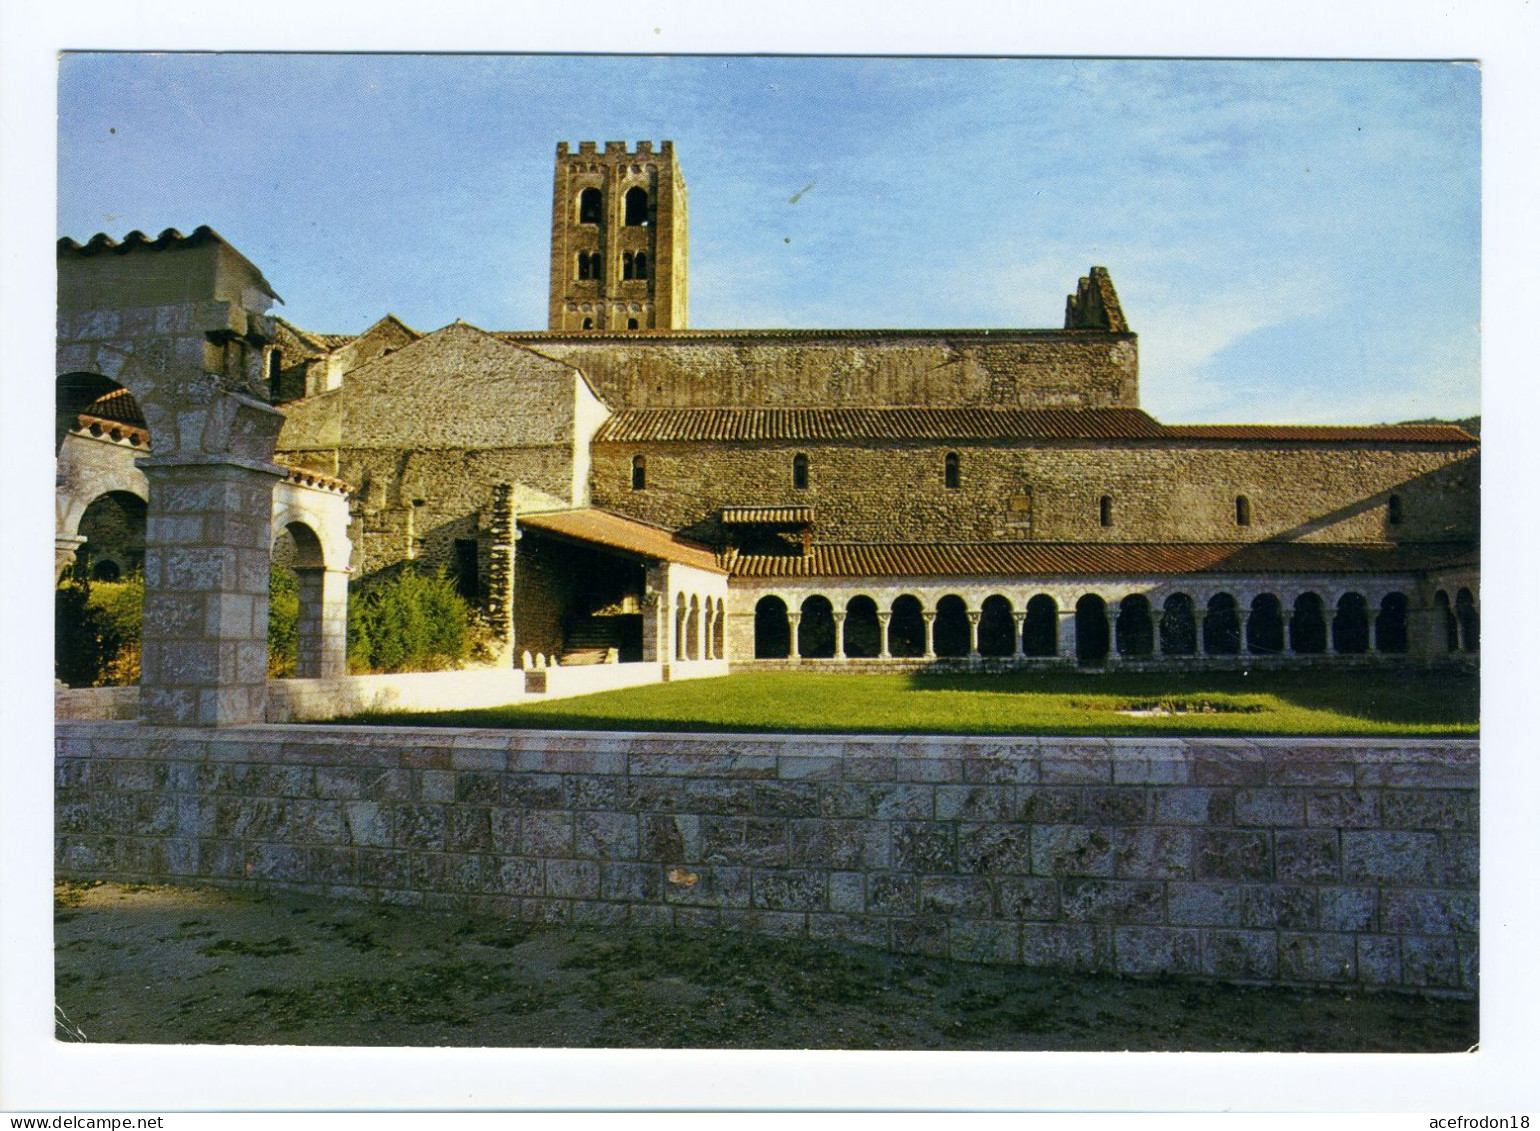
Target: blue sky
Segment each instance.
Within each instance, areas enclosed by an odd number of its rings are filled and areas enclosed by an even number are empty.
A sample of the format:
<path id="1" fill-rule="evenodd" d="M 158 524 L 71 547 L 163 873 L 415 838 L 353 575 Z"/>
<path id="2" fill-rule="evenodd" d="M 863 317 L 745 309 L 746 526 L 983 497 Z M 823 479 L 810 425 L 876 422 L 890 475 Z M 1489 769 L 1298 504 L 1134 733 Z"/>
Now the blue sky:
<path id="1" fill-rule="evenodd" d="M 1480 71 L 1443 63 L 1231 62 L 836 58 L 66 54 L 60 67 L 59 234 L 76 237 L 212 225 L 260 266 L 287 302 L 278 312 L 301 327 L 357 332 L 389 310 L 421 330 L 461 318 L 490 329 L 545 327 L 552 161 L 557 140 L 674 139 L 690 191 L 691 324 L 696 327 L 1061 326 L 1064 296 L 1092 263 L 1109 267 L 1140 345 L 1143 405 L 1165 421 L 1370 422 L 1479 412 L 1480 224 Z"/>

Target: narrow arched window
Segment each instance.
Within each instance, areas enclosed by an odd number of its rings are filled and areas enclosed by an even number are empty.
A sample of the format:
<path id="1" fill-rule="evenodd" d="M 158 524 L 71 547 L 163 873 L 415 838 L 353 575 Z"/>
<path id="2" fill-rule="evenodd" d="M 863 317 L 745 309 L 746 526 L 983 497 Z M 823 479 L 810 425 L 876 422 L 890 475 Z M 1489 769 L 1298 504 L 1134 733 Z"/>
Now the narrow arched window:
<path id="1" fill-rule="evenodd" d="M 635 278 L 644 280 L 648 278 L 648 259 L 646 251 L 640 251 L 636 253 L 635 262 Z"/>
<path id="2" fill-rule="evenodd" d="M 947 489 L 958 489 L 960 485 L 960 457 L 956 452 L 946 453 L 944 464 L 944 484 Z"/>
<path id="3" fill-rule="evenodd" d="M 639 321 L 635 318 L 628 318 L 627 329 L 635 330 L 639 328 Z"/>
<path id="4" fill-rule="evenodd" d="M 1102 496 L 1099 501 L 1099 519 L 1101 527 L 1110 527 L 1112 524 L 1112 496 Z"/>
<path id="5" fill-rule="evenodd" d="M 808 488 L 809 482 L 809 461 L 807 455 L 803 453 L 797 453 L 793 461 L 793 487 L 800 490 Z"/>
<path id="6" fill-rule="evenodd" d="M 590 317 L 584 317 L 582 324 L 582 330 L 589 330 L 593 329 L 593 319 Z"/>
<path id="7" fill-rule="evenodd" d="M 646 486 L 646 463 L 645 456 L 638 454 L 633 457 L 631 472 L 631 486 L 633 490 L 643 490 Z"/>
<path id="8" fill-rule="evenodd" d="M 623 255 L 623 267 L 622 274 L 624 279 L 629 280 L 635 278 L 635 257 L 633 253 L 626 251 Z"/>
<path id="9" fill-rule="evenodd" d="M 1391 494 L 1388 499 L 1387 512 L 1387 520 L 1390 525 L 1397 525 L 1401 523 L 1403 515 L 1402 500 L 1398 494 Z"/>
<path id="10" fill-rule="evenodd" d="M 1251 505 L 1248 497 L 1242 495 L 1236 497 L 1235 504 L 1236 524 L 1243 527 L 1251 525 Z"/>
<path id="11" fill-rule="evenodd" d="M 591 272 L 590 255 L 585 251 L 580 251 L 577 256 L 577 278 L 580 280 L 586 280 L 591 277 L 590 270 Z"/>
<path id="12" fill-rule="evenodd" d="M 647 191 L 640 187 L 633 187 L 625 194 L 624 222 L 626 226 L 646 226 L 649 221 L 649 203 Z"/>
<path id="13" fill-rule="evenodd" d="M 590 187 L 583 190 L 579 198 L 579 222 L 585 224 L 599 224 L 602 211 L 602 195 L 599 189 Z"/>

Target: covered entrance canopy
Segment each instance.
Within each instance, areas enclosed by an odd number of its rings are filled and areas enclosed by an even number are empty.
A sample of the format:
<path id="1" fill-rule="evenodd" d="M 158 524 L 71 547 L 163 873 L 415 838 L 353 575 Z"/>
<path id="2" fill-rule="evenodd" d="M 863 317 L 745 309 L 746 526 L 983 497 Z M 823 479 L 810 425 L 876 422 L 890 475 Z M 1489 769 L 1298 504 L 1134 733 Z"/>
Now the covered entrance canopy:
<path id="1" fill-rule="evenodd" d="M 514 630 L 516 651 L 559 658 L 561 664 L 655 661 L 667 663 L 725 659 L 725 612 L 727 573 L 712 549 L 681 538 L 667 530 L 593 508 L 518 515 L 519 538 L 514 571 Z"/>

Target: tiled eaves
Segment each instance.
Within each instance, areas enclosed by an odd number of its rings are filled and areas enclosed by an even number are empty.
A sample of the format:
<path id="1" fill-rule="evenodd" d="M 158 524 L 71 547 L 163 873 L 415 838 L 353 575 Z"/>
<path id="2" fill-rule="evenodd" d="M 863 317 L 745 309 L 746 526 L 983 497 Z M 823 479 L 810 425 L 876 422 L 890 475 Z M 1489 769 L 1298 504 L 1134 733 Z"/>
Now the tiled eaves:
<path id="1" fill-rule="evenodd" d="M 806 556 L 734 555 L 726 561 L 733 577 L 752 578 L 843 577 L 985 577 L 1219 574 L 1416 573 L 1471 549 L 1466 543 L 1433 544 L 1211 543 L 1090 544 L 1017 542 L 1013 543 L 816 543 Z"/>
<path id="2" fill-rule="evenodd" d="M 1127 408 L 1041 409 L 994 406 L 961 407 L 807 408 L 708 408 L 623 410 L 609 417 L 595 435 L 595 443 L 774 441 L 967 440 L 1084 440 L 1226 442 L 1440 444 L 1475 445 L 1476 439 L 1456 426 L 1428 425 L 1352 426 L 1333 427 L 1273 425 L 1162 425 L 1142 410 Z"/>

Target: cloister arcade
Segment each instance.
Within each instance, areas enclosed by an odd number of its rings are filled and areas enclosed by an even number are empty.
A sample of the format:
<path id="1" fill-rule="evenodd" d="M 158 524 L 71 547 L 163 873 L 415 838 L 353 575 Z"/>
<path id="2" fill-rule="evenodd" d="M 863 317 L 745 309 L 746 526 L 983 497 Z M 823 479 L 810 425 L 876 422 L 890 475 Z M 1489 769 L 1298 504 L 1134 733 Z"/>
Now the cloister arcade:
<path id="1" fill-rule="evenodd" d="M 245 514 L 179 519 L 180 526 L 156 515 L 152 485 L 141 465 L 154 451 L 144 411 L 129 389 L 99 374 L 70 373 L 58 380 L 59 417 L 55 503 L 55 576 L 71 573 L 95 581 L 115 581 L 139 571 L 155 573 L 164 588 L 163 553 L 147 552 L 148 545 L 166 541 L 165 534 L 206 541 L 215 525 L 223 532 L 235 525 L 253 525 L 249 539 L 260 539 L 265 526 L 269 545 L 276 547 L 275 564 L 293 571 L 298 584 L 299 610 L 296 676 L 331 679 L 346 674 L 347 578 L 351 551 L 347 491 L 342 482 L 299 469 L 273 468 L 284 477 L 273 484 L 270 522 L 251 524 Z M 197 624 L 178 612 L 175 598 L 155 600 L 147 628 L 151 635 L 167 636 L 171 653 L 209 630 L 208 624 L 234 625 L 236 633 L 259 640 L 266 627 L 266 607 L 256 591 L 224 598 Z M 239 666 L 249 671 L 266 658 L 253 640 L 243 648 Z M 265 585 L 265 571 L 253 585 Z"/>
<path id="2" fill-rule="evenodd" d="M 858 587 L 741 591 L 744 647 L 737 658 L 769 661 L 1034 663 L 1071 662 L 1086 666 L 1160 663 L 1417 657 L 1477 652 L 1479 606 L 1472 588 L 1438 589 L 1426 598 L 1414 578 L 1363 580 L 1304 578 L 1290 583 L 1259 579 L 1199 583 L 1163 582 L 1065 586 L 916 585 L 898 588 Z"/>
<path id="3" fill-rule="evenodd" d="M 726 658 L 726 625 L 725 602 L 720 596 L 680 593 L 676 595 L 674 622 L 674 657 L 675 661 L 720 660 Z"/>

